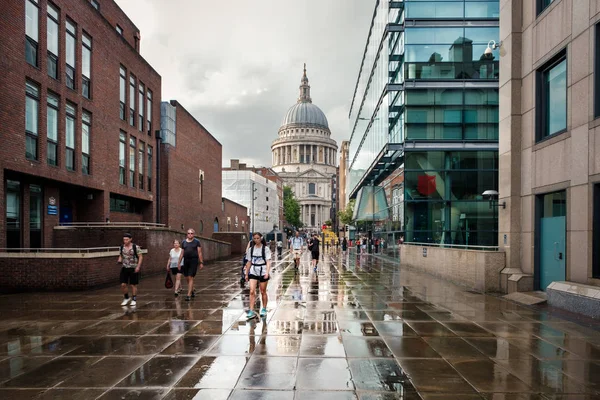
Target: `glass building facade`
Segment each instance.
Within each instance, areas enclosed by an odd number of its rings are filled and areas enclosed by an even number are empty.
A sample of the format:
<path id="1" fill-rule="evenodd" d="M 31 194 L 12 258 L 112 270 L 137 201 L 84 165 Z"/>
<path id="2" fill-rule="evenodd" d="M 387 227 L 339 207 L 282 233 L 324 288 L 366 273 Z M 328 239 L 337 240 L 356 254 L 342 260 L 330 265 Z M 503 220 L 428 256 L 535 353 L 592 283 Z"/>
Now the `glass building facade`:
<path id="1" fill-rule="evenodd" d="M 486 190 L 498 190 L 498 50 L 487 44 L 491 41 L 499 42 L 499 1 L 434 1 L 412 0 L 399 1 L 377 0 L 349 115 L 351 135 L 349 149 L 349 168 L 346 193 L 352 198 L 365 199 L 360 190 L 369 186 L 368 194 L 378 198 L 377 191 L 385 192 L 387 213 L 380 210 L 357 216 L 359 231 L 369 232 L 394 244 L 401 235 L 406 242 L 433 243 L 469 246 L 497 246 L 497 208 L 481 195 Z"/>

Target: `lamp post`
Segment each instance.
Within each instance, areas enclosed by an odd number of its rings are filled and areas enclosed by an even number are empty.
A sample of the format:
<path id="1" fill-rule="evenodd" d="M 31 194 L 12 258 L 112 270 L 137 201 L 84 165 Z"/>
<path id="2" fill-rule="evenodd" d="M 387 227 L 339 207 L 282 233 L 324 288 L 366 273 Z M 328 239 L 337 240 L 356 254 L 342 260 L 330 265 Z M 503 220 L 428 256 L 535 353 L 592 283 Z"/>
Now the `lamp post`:
<path id="1" fill-rule="evenodd" d="M 251 234 L 254 234 L 254 222 L 255 218 L 254 205 L 254 200 L 258 199 L 256 198 L 258 197 L 254 197 L 254 193 L 258 190 L 255 187 L 255 182 L 252 182 L 251 186 L 252 188 L 251 197 L 252 195 L 252 199 L 251 214 L 252 212 L 251 219 Z"/>

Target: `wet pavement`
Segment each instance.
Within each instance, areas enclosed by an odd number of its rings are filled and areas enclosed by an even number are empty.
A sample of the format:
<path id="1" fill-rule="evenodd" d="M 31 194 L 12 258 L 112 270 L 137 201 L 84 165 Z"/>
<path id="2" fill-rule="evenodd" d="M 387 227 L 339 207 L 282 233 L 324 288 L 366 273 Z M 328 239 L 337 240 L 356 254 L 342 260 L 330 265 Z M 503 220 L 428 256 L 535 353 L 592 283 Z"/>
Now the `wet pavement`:
<path id="1" fill-rule="evenodd" d="M 268 317 L 264 320 L 246 321 L 244 311 L 248 305 L 248 290 L 239 288 L 239 260 L 210 263 L 197 277 L 198 296 L 189 303 L 163 287 L 164 276 L 142 279 L 136 308 L 119 306 L 122 299 L 118 286 L 89 292 L 0 295 L 0 399 L 245 399 L 375 400 L 394 399 L 486 399 L 491 400 L 600 399 L 600 330 L 598 324 L 569 321 L 548 309 L 524 307 L 497 297 L 470 292 L 452 284 L 402 268 L 397 262 L 377 256 L 338 255 L 325 253 L 316 273 L 310 267 L 307 253 L 297 273 L 288 254 L 276 262 L 269 287 Z"/>

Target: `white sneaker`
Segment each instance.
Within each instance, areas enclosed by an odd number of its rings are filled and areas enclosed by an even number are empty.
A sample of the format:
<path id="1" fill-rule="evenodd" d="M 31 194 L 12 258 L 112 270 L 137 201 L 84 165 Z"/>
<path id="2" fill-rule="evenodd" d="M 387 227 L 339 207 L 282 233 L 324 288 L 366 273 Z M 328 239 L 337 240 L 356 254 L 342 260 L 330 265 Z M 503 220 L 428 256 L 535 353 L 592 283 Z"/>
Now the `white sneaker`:
<path id="1" fill-rule="evenodd" d="M 135 300 L 131 300 L 130 305 L 131 306 L 136 306 L 136 304 L 137 304 Z"/>
<path id="2" fill-rule="evenodd" d="M 127 306 L 130 301 L 130 299 L 128 298 L 126 299 L 124 299 L 121 304 L 121 306 Z"/>

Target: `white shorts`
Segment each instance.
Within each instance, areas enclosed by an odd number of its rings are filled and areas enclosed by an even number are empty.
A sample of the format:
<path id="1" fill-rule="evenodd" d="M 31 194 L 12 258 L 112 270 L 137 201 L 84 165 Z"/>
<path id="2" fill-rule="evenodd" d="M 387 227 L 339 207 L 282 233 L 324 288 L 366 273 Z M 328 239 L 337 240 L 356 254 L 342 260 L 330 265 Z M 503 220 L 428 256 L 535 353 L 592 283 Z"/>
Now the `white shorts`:
<path id="1" fill-rule="evenodd" d="M 302 251 L 300 250 L 293 250 L 294 258 L 300 258 L 302 253 Z"/>

